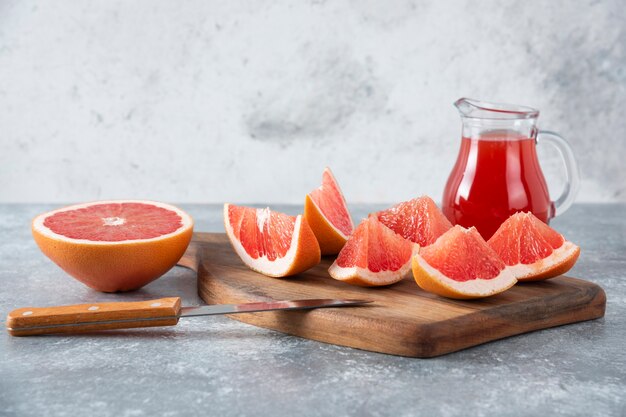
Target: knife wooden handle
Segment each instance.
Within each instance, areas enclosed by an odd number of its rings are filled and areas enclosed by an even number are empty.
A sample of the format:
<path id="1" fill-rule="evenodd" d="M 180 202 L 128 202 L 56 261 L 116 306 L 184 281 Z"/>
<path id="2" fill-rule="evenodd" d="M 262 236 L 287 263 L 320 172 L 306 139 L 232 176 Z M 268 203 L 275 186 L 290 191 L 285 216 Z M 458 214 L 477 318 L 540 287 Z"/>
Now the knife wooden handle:
<path id="1" fill-rule="evenodd" d="M 6 325 L 8 332 L 13 336 L 25 336 L 58 333 L 74 333 L 115 329 L 177 325 L 182 301 L 177 296 L 146 301 L 98 303 L 36 308 L 32 307 L 20 308 L 12 311 L 8 314 Z"/>

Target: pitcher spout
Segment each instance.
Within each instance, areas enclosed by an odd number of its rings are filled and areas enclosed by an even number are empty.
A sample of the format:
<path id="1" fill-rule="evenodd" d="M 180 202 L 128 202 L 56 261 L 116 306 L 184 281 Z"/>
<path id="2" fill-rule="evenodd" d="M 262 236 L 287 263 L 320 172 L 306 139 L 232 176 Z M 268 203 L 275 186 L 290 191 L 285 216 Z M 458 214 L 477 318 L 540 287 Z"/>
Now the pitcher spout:
<path id="1" fill-rule="evenodd" d="M 467 98 L 461 98 L 454 103 L 462 118 L 483 119 L 508 120 L 521 119 L 536 119 L 539 115 L 539 111 L 530 107 L 524 106 L 500 103 L 493 103 Z"/>

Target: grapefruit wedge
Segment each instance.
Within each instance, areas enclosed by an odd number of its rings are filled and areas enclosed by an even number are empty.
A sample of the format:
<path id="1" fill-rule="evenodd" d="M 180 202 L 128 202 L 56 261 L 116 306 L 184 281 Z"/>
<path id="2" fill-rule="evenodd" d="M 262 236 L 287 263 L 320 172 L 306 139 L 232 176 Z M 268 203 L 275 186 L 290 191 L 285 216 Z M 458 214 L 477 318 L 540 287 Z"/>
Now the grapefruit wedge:
<path id="1" fill-rule="evenodd" d="M 283 277 L 298 274 L 318 264 L 321 258 L 319 245 L 309 225 L 302 215 L 291 216 L 265 208 L 264 209 L 239 206 L 226 203 L 224 207 L 224 221 L 226 232 L 235 251 L 244 263 L 253 270 L 271 277 Z"/>
<path id="2" fill-rule="evenodd" d="M 417 249 L 417 245 L 401 237 L 385 226 L 374 216 L 370 216 L 362 221 L 350 237 L 329 269 L 329 273 L 334 279 L 361 286 L 381 286 L 393 284 L 401 280 L 409 273 L 411 266 L 411 257 Z"/>
<path id="3" fill-rule="evenodd" d="M 193 222 L 190 216 L 176 207 L 162 203 L 143 201 L 126 200 L 122 201 L 105 201 L 74 205 L 39 215 L 32 222 L 32 232 L 35 240 L 43 253 L 70 275 L 91 288 L 106 292 L 126 291 L 137 289 L 156 279 L 174 266 L 184 253 L 192 237 Z"/>
<path id="4" fill-rule="evenodd" d="M 513 286 L 516 282 L 515 276 L 484 240 L 475 228 L 466 229 L 457 225 L 439 237 L 435 243 L 427 247 L 421 248 L 412 260 L 412 269 L 415 280 L 422 289 L 445 297 L 460 299 L 482 298 L 500 293 Z"/>
<path id="5" fill-rule="evenodd" d="M 575 244 L 564 239 L 564 237 L 532 214 L 520 212 L 512 215 L 504 222 L 490 239 L 488 243 L 500 257 L 511 269 L 519 281 L 531 281 L 551 278 L 563 274 L 572 268 L 580 255 L 580 248 Z"/>
<path id="6" fill-rule="evenodd" d="M 382 223 L 403 237 L 422 246 L 427 246 L 435 242 L 435 240 L 453 226 L 429 196 L 423 196 L 404 202 L 400 203 L 388 209 L 376 213 L 376 215 Z"/>
<path id="7" fill-rule="evenodd" d="M 311 227 L 319 243 L 322 255 L 334 255 L 338 253 L 345 244 L 354 228 L 352 219 L 348 210 L 345 199 L 329 167 L 326 167 L 323 173 L 321 186 L 305 196 L 304 216 Z"/>

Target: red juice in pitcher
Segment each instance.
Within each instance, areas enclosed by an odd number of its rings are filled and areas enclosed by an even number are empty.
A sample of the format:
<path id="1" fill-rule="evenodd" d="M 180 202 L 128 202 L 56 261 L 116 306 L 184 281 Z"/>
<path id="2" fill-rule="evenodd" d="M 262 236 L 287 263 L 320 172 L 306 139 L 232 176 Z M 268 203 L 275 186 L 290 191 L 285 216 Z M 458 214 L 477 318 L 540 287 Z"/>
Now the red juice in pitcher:
<path id="1" fill-rule="evenodd" d="M 576 161 L 570 145 L 556 133 L 537 129 L 538 110 L 525 106 L 486 102 L 462 97 L 454 103 L 461 117 L 462 125 L 461 145 L 458 157 L 446 184 L 442 202 L 442 210 L 451 222 L 466 227 L 475 226 L 485 239 L 489 239 L 502 223 L 511 215 L 519 211 L 530 212 L 547 224 L 549 219 L 564 212 L 572 205 L 580 184 L 580 177 Z M 566 169 L 566 181 L 564 190 L 554 202 L 550 199 L 547 186 L 536 153 L 536 143 L 548 143 L 556 147 L 560 153 Z"/>
<path id="2" fill-rule="evenodd" d="M 537 158 L 535 139 L 517 135 L 515 131 L 499 130 L 488 132 L 483 132 L 480 136 L 472 138 L 462 137 L 459 155 L 445 187 L 442 208 L 444 213 L 453 224 L 459 224 L 465 227 L 475 226 L 485 239 L 489 239 L 502 223 L 512 214 L 519 211 L 529 211 L 546 223 L 554 214 L 553 204 L 550 199 L 547 186 Z"/>

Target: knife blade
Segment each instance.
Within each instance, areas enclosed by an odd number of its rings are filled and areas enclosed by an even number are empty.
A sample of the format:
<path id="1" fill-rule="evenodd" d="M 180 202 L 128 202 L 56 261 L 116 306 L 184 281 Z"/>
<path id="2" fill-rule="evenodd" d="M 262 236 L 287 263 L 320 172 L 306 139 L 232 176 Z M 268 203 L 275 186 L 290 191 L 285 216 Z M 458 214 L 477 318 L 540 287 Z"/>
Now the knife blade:
<path id="1" fill-rule="evenodd" d="M 346 299 L 310 299 L 261 302 L 182 307 L 180 297 L 171 297 L 147 301 L 100 303 L 47 307 L 30 307 L 15 309 L 8 314 L 6 323 L 7 331 L 13 336 L 24 336 L 61 333 L 76 333 L 129 328 L 166 326 L 177 325 L 179 318 L 284 310 L 299 310 L 336 307 L 359 306 L 373 302 L 368 300 Z"/>

